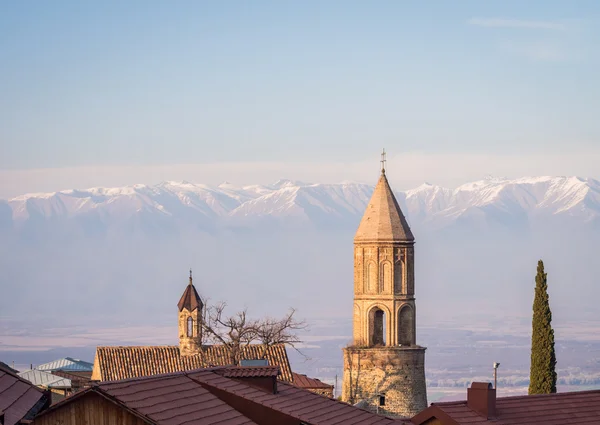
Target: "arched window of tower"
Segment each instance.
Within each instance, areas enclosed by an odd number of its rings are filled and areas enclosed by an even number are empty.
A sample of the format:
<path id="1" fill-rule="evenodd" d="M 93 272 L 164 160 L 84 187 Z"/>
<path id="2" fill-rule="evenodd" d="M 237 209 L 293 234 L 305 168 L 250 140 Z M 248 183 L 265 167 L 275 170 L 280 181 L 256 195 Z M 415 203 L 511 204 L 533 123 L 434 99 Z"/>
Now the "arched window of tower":
<path id="1" fill-rule="evenodd" d="M 187 337 L 193 337 L 193 319 L 190 315 L 187 320 Z"/>
<path id="2" fill-rule="evenodd" d="M 406 304 L 399 309 L 398 316 L 398 327 L 397 325 L 398 333 L 398 345 L 409 346 L 415 344 L 414 337 L 414 317 L 413 310 L 411 306 Z"/>
<path id="3" fill-rule="evenodd" d="M 384 311 L 378 307 L 374 307 L 369 314 L 369 342 L 371 346 L 386 346 L 387 319 L 386 315 Z"/>
<path id="4" fill-rule="evenodd" d="M 403 291 L 403 282 L 404 266 L 403 268 L 404 263 L 402 259 L 398 258 L 395 263 L 394 278 L 394 292 L 398 294 L 402 293 Z"/>

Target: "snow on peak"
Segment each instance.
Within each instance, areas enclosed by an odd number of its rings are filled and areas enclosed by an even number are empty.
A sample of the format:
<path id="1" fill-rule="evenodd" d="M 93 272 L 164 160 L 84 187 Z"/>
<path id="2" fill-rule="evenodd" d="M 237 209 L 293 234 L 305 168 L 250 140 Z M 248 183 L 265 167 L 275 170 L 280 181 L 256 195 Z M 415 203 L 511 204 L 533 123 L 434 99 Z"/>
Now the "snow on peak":
<path id="1" fill-rule="evenodd" d="M 278 189 L 287 187 L 298 186 L 304 186 L 307 184 L 305 183 L 300 181 L 296 181 L 288 179 L 281 179 L 270 185 L 273 189 Z"/>
<path id="2" fill-rule="evenodd" d="M 47 217 L 60 216 L 72 217 L 76 215 L 97 212 L 106 217 L 125 218 L 136 214 L 153 212 L 173 216 L 194 213 L 211 218 L 241 216 L 301 216 L 308 219 L 316 214 L 326 214 L 338 217 L 361 215 L 372 193 L 373 186 L 350 182 L 334 184 L 309 184 L 283 178 L 271 185 L 249 185 L 238 187 L 227 182 L 222 183 L 216 187 L 184 181 L 166 181 L 154 186 L 139 184 L 114 188 L 95 188 L 23 195 L 7 201 L 13 211 L 13 218 L 26 219 L 33 214 Z M 462 216 L 468 217 L 473 211 L 489 211 L 496 210 L 508 215 L 539 214 L 563 214 L 574 215 L 589 220 L 600 216 L 600 181 L 575 177 L 561 177 L 542 176 L 511 179 L 493 177 L 461 185 L 454 190 L 427 183 L 397 195 L 407 216 L 455 219 Z"/>

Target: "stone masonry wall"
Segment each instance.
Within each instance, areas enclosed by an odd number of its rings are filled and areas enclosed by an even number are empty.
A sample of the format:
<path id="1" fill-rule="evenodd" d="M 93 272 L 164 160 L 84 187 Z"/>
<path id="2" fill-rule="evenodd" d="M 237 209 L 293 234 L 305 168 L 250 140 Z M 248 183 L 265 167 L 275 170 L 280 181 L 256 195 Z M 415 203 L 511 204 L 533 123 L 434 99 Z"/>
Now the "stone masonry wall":
<path id="1" fill-rule="evenodd" d="M 199 309 L 195 309 L 193 312 L 189 312 L 185 307 L 179 314 L 178 322 L 180 354 L 183 355 L 192 355 L 197 354 L 201 351 L 202 343 L 201 312 Z M 193 320 L 192 335 L 190 338 L 187 334 L 187 321 L 190 316 Z"/>
<path id="2" fill-rule="evenodd" d="M 342 393 L 342 400 L 352 404 L 364 400 L 367 404 L 366 408 L 376 413 L 379 402 L 378 394 L 385 394 L 385 406 L 379 406 L 379 413 L 399 417 L 412 417 L 427 407 L 427 401 L 424 362 L 425 356 L 425 348 L 414 346 L 412 347 L 387 347 L 365 348 L 349 347 L 344 349 L 344 371 Z"/>

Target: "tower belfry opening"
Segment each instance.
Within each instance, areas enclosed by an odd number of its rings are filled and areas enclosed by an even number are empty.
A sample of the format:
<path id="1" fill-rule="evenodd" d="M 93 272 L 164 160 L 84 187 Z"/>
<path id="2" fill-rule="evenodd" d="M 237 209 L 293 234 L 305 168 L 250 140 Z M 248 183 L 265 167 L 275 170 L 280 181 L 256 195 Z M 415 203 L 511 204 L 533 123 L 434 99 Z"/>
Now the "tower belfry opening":
<path id="1" fill-rule="evenodd" d="M 416 344 L 416 310 L 414 288 L 414 237 L 389 184 L 386 174 L 386 150 L 381 153 L 381 174 L 354 237 L 354 299 L 353 344 L 344 349 L 344 376 L 342 400 L 352 403 L 363 401 L 374 410 L 382 407 L 377 405 L 377 394 L 385 392 L 386 397 L 384 413 L 388 415 L 410 417 L 427 407 L 424 367 L 425 348 Z"/>

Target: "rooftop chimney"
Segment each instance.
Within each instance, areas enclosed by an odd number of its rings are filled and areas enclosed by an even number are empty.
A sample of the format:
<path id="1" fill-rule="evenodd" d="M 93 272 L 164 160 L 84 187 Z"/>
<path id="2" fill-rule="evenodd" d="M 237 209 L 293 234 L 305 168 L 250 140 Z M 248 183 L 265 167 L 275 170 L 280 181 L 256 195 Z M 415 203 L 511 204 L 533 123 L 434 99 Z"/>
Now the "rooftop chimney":
<path id="1" fill-rule="evenodd" d="M 483 382 L 473 382 L 470 388 L 467 389 L 467 406 L 471 409 L 487 419 L 492 418 L 496 416 L 496 389 L 493 388 L 491 383 Z"/>

